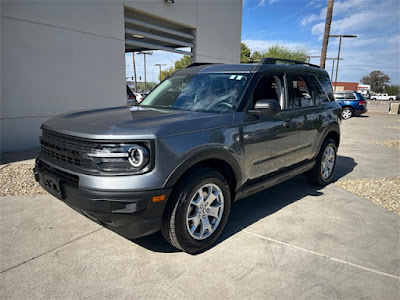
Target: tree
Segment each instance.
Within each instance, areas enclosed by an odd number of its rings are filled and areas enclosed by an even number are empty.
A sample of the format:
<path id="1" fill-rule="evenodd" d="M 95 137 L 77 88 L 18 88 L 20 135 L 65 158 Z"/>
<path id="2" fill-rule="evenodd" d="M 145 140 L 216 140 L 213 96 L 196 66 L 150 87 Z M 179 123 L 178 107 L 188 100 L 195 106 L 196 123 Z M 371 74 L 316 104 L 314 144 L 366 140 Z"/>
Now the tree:
<path id="1" fill-rule="evenodd" d="M 137 91 L 140 92 L 145 92 L 145 86 L 144 82 L 137 82 Z M 151 90 L 158 84 L 155 82 L 147 82 L 146 85 L 147 90 Z"/>
<path id="2" fill-rule="evenodd" d="M 400 94 L 400 85 L 386 85 L 384 91 L 386 93 L 390 95 L 396 95 Z"/>
<path id="3" fill-rule="evenodd" d="M 379 70 L 376 70 L 361 78 L 363 79 L 359 80 L 364 84 L 370 85 L 373 92 L 382 93 L 385 88 L 385 87 L 390 81 L 390 77 Z"/>
<path id="4" fill-rule="evenodd" d="M 158 77 L 160 81 L 164 80 L 166 78 L 176 71 L 181 69 L 185 68 L 191 64 L 191 57 L 186 55 L 180 59 L 175 62 L 175 66 L 173 67 L 171 67 L 161 71 L 161 73 Z"/>
<path id="5" fill-rule="evenodd" d="M 175 72 L 175 68 L 174 67 L 170 67 L 170 68 L 165 69 L 161 71 L 161 74 L 159 74 L 159 80 L 162 81 L 173 73 Z"/>
<path id="6" fill-rule="evenodd" d="M 241 54 L 240 63 L 247 63 L 251 62 L 250 57 L 250 49 L 246 44 L 242 42 L 241 45 Z"/>
<path id="7" fill-rule="evenodd" d="M 185 55 L 180 59 L 175 62 L 175 70 L 179 70 L 185 68 L 191 64 L 191 57 L 187 55 Z"/>
<path id="8" fill-rule="evenodd" d="M 284 46 L 276 45 L 272 45 L 274 46 L 270 46 L 267 50 L 257 51 L 256 51 L 252 54 L 251 59 L 253 61 L 259 61 L 263 58 L 266 57 L 277 58 L 294 60 L 301 61 L 306 61 L 308 56 L 306 50 L 304 49 L 299 48 L 295 50 L 290 50 L 288 47 Z"/>
<path id="9" fill-rule="evenodd" d="M 329 40 L 329 37 L 332 19 L 333 10 L 334 0 L 329 0 L 327 9 L 327 13 L 326 17 L 324 34 L 321 52 L 320 63 L 320 67 L 321 69 L 325 69 L 326 57 Z"/>

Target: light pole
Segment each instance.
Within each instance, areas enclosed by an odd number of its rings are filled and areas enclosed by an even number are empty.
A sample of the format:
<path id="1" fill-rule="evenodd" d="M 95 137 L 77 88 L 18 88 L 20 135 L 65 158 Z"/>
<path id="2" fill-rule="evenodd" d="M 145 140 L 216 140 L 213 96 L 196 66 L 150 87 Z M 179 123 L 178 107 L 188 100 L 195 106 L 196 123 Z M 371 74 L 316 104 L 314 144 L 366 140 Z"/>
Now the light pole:
<path id="1" fill-rule="evenodd" d="M 159 66 L 159 73 L 160 71 L 159 79 L 161 82 L 161 66 L 165 66 L 167 64 L 156 64 L 153 66 Z"/>
<path id="2" fill-rule="evenodd" d="M 313 58 L 317 58 L 321 56 L 307 56 L 308 62 L 309 63 L 310 63 L 310 59 Z"/>
<path id="3" fill-rule="evenodd" d="M 342 38 L 357 38 L 357 35 L 329 35 L 329 37 L 333 37 L 335 38 L 339 37 L 340 38 L 339 42 L 338 55 L 336 60 L 337 60 L 336 74 L 335 77 L 335 90 L 336 92 L 337 80 L 339 66 L 340 56 L 341 46 Z"/>
<path id="4" fill-rule="evenodd" d="M 137 84 L 136 69 L 135 61 L 134 52 L 132 52 L 133 69 L 134 75 L 134 90 L 136 94 L 137 92 Z"/>
<path id="5" fill-rule="evenodd" d="M 175 65 L 174 61 L 170 58 L 166 56 L 163 56 L 168 59 L 172 62 L 173 65 Z"/>
<path id="6" fill-rule="evenodd" d="M 333 78 L 334 67 L 335 61 L 336 59 L 337 61 L 337 58 L 326 58 L 326 60 L 333 60 L 332 65 L 331 82 Z M 340 60 L 343 60 L 343 58 L 340 58 Z"/>
<path id="7" fill-rule="evenodd" d="M 141 51 L 142 52 L 138 52 L 138 54 L 142 54 L 144 57 L 144 84 L 145 82 L 144 89 L 145 94 L 147 90 L 146 71 L 146 55 L 151 55 L 154 53 L 150 51 L 149 52 L 145 52 Z"/>

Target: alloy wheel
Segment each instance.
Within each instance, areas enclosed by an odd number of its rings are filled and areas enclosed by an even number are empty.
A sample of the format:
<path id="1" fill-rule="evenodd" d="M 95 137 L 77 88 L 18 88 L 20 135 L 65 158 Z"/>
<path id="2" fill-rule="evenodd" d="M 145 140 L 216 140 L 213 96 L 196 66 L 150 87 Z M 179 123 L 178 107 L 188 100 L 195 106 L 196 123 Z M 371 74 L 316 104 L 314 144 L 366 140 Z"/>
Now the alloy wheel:
<path id="1" fill-rule="evenodd" d="M 216 184 L 205 184 L 196 191 L 190 201 L 186 216 L 186 225 L 189 233 L 195 240 L 202 240 L 207 238 L 214 233 L 220 223 L 224 210 L 224 197 L 220 188 Z"/>

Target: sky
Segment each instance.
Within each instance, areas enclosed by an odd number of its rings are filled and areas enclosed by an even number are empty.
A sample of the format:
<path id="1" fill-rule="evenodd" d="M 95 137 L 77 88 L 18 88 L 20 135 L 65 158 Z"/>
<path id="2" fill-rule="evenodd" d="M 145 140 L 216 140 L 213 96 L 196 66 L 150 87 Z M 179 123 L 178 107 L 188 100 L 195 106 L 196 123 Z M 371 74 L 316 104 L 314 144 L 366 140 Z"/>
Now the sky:
<path id="1" fill-rule="evenodd" d="M 400 84 L 400 0 L 335 0 L 330 34 L 340 34 L 357 35 L 357 38 L 346 38 L 342 39 L 341 56 L 338 77 L 338 81 L 359 82 L 362 77 L 375 70 L 380 70 L 391 77 L 391 84 Z M 269 46 L 277 44 L 286 46 L 292 49 L 300 48 L 305 49 L 310 56 L 320 56 L 328 0 L 243 0 L 242 40 L 253 52 L 257 50 L 266 50 Z M 160 69 L 153 64 L 160 63 L 166 64 L 163 69 L 172 66 L 174 61 L 182 57 L 181 55 L 156 50 L 152 56 L 147 56 L 147 81 L 156 81 Z M 337 57 L 339 38 L 330 38 L 328 48 L 327 58 Z M 143 55 L 137 55 L 136 60 L 138 76 L 143 76 Z M 127 76 L 133 75 L 131 54 L 126 54 Z M 332 60 L 327 60 L 326 69 L 331 75 L 332 65 Z M 311 63 L 319 65 L 319 58 L 311 58 Z"/>

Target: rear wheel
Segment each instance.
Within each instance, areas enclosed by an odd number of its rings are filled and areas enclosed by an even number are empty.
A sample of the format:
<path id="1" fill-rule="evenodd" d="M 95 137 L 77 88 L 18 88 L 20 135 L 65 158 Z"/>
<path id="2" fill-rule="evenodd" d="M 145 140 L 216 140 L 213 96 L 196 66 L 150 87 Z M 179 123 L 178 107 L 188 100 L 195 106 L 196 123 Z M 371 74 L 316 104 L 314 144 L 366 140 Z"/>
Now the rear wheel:
<path id="1" fill-rule="evenodd" d="M 189 253 L 196 253 L 212 245 L 219 236 L 224 228 L 229 214 L 231 201 L 230 190 L 227 181 L 220 173 L 213 169 L 207 168 L 195 169 L 192 173 L 191 173 L 179 183 L 175 191 L 170 199 L 164 215 L 162 227 L 162 233 L 165 239 L 172 245 L 177 248 Z"/>
<path id="2" fill-rule="evenodd" d="M 354 110 L 349 107 L 345 107 L 344 109 L 343 107 L 342 114 L 342 118 L 345 120 L 350 119 L 354 114 Z"/>
<path id="3" fill-rule="evenodd" d="M 306 173 L 306 176 L 310 183 L 321 186 L 324 186 L 330 183 L 334 174 L 335 169 L 336 165 L 337 153 L 337 147 L 335 143 L 332 139 L 328 139 L 324 141 L 324 142 L 317 157 L 315 166 L 311 170 Z"/>

